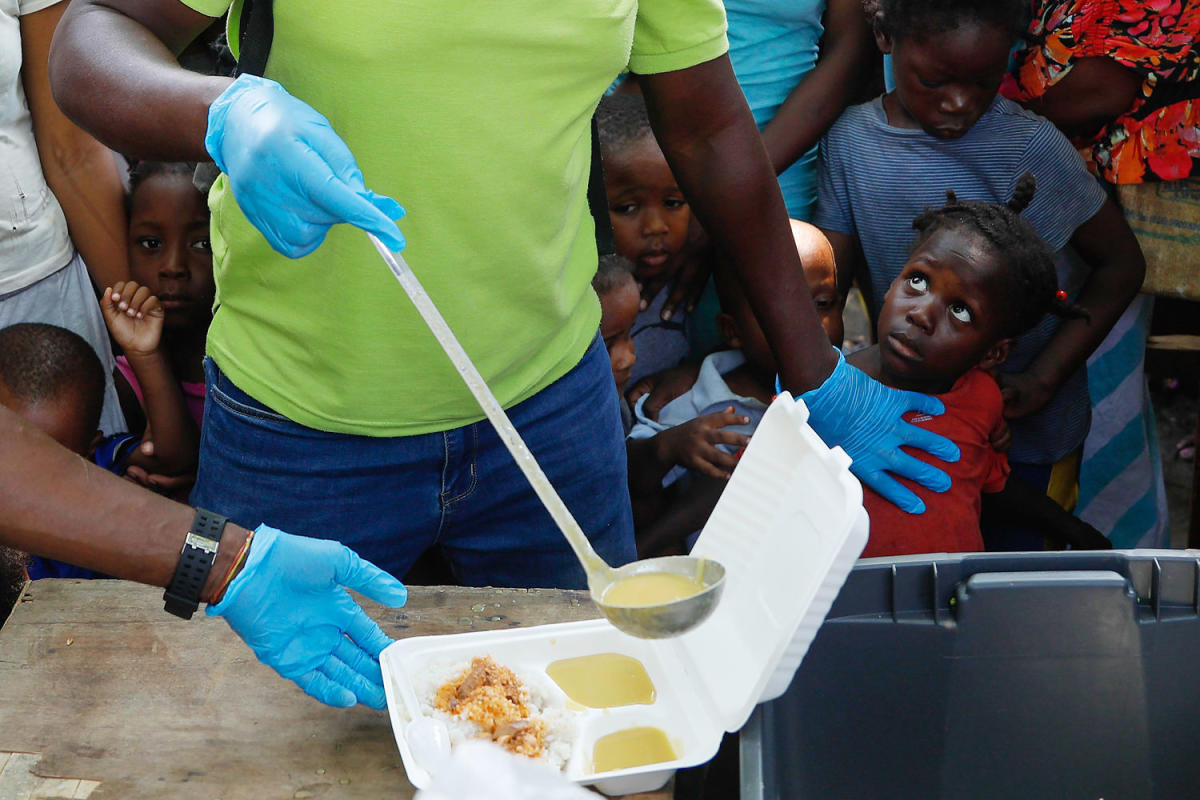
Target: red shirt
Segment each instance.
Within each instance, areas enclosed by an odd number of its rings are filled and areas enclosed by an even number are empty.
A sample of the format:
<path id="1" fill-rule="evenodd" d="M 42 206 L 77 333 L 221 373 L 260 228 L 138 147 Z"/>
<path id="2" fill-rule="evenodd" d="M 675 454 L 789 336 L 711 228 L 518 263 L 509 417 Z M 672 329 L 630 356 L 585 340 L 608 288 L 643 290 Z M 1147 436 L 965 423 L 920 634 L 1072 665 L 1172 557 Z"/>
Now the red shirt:
<path id="1" fill-rule="evenodd" d="M 963 375 L 946 394 L 937 395 L 945 404 L 945 414 L 935 417 L 910 411 L 904 418 L 913 424 L 950 438 L 960 448 L 961 458 L 956 463 L 945 463 L 921 451 L 905 447 L 906 452 L 947 472 L 953 483 L 945 493 L 933 492 L 903 478 L 896 479 L 919 496 L 926 505 L 925 514 L 913 515 L 906 513 L 864 485 L 864 505 L 870 518 L 870 537 L 862 557 L 871 557 L 934 552 L 970 552 L 983 550 L 980 522 L 981 493 L 1000 491 L 1005 486 L 1009 472 L 1006 456 L 991 447 L 990 436 L 1002 422 L 1003 400 L 998 386 L 991 376 L 977 368 Z"/>

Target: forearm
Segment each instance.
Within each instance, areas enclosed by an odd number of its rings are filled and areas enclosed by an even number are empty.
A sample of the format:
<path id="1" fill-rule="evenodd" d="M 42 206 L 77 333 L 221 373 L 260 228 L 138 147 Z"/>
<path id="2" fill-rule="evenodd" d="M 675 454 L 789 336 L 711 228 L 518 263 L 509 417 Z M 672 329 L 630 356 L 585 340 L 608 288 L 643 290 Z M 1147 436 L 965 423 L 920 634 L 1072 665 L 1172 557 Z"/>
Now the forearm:
<path id="1" fill-rule="evenodd" d="M 1043 536 L 1060 546 L 1069 545 L 1074 549 L 1111 549 L 1111 542 L 1098 530 L 1064 509 L 1044 493 L 1014 476 L 1010 476 L 1004 489 L 997 493 L 983 495 L 984 514 L 993 519 L 1004 522 L 1013 523 L 1036 530 Z"/>
<path id="2" fill-rule="evenodd" d="M 78 128 L 72 126 L 78 133 L 73 142 L 63 142 L 58 146 L 48 145 L 38 136 L 38 145 L 47 182 L 63 210 L 71 238 L 87 267 L 95 286 L 101 288 L 129 279 L 126 235 L 127 223 L 124 205 L 124 190 L 112 152 Z M 64 148 L 71 148 L 73 152 L 64 152 Z"/>
<path id="3" fill-rule="evenodd" d="M 869 63 L 869 56 L 875 54 L 876 49 L 860 3 L 856 0 L 833 0 L 828 6 L 825 17 L 825 33 L 817 64 L 790 93 L 762 132 L 762 138 L 773 167 L 778 174 L 784 171 L 816 144 L 849 103 L 857 97 L 863 85 Z"/>
<path id="4" fill-rule="evenodd" d="M 52 39 L 67 3 L 59 3 L 21 18 L 22 78 L 43 174 L 64 213 L 72 240 L 80 252 L 98 286 L 102 287 L 127 278 L 126 224 L 123 187 L 113 153 L 67 119 L 51 97 L 48 73 L 48 58 Z"/>
<path id="5" fill-rule="evenodd" d="M 689 203 L 710 236 L 734 261 L 751 305 L 778 362 L 784 386 L 798 393 L 818 386 L 831 372 L 837 360 L 821 327 L 796 249 L 775 175 L 752 117 L 725 57 L 685 70 L 641 78 L 655 134 Z"/>
<path id="6" fill-rule="evenodd" d="M 982 494 L 984 511 L 989 518 L 1034 529 L 1048 538 L 1062 539 L 1061 530 L 1065 519 L 1073 516 L 1043 492 L 1039 492 L 1026 482 L 1011 475 L 1002 491 Z"/>
<path id="7" fill-rule="evenodd" d="M 1048 385 L 1057 386 L 1083 366 L 1136 295 L 1142 281 L 1140 276 L 1134 284 L 1127 276 L 1097 273 L 1093 275 L 1079 295 L 1078 304 L 1089 311 L 1090 319 L 1077 319 L 1064 321 L 1054 336 L 1027 369 Z"/>
<path id="8" fill-rule="evenodd" d="M 693 474 L 693 481 L 688 490 L 679 497 L 651 524 L 645 527 L 637 538 L 638 553 L 640 558 L 686 552 L 685 539 L 692 533 L 703 528 L 711 514 L 727 483 Z"/>
<path id="9" fill-rule="evenodd" d="M 195 468 L 199 445 L 199 432 L 188 410 L 185 397 L 164 353 L 158 350 L 146 355 L 125 354 L 142 390 L 143 405 L 154 446 L 153 457 L 135 453 L 130 460 L 149 471 L 171 476 L 189 473 Z"/>
<path id="10" fill-rule="evenodd" d="M 232 82 L 229 78 L 200 75 L 181 68 L 173 56 L 212 21 L 172 0 L 76 0 L 61 20 L 50 55 L 50 76 L 55 98 L 67 115 L 103 142 L 121 152 L 143 158 L 174 161 L 209 160 L 204 144 L 209 104 Z"/>
<path id="11" fill-rule="evenodd" d="M 195 511 L 189 507 L 158 496 L 117 477 L 60 446 L 7 409 L 0 407 L 0 543 L 23 551 L 72 563 L 121 578 L 157 586 L 166 586 L 172 576 Z M 248 531 L 231 524 L 226 530 L 202 597 L 207 599 L 228 570 Z"/>
<path id="12" fill-rule="evenodd" d="M 670 434 L 669 429 L 647 438 L 631 438 L 626 440 L 629 483 L 630 493 L 636 497 L 643 497 L 662 493 L 662 480 L 672 465 L 665 453 L 666 440 L 659 438 Z"/>
<path id="13" fill-rule="evenodd" d="M 1057 386 L 1085 364 L 1087 359 L 1107 335 L 1138 292 L 1144 280 L 1145 260 L 1134 236 L 1113 201 L 1108 200 L 1097 215 L 1080 227 L 1072 241 L 1083 258 L 1093 269 L 1075 301 L 1086 310 L 1091 318 L 1065 321 L 1051 340 L 1028 369 L 1047 385 Z"/>

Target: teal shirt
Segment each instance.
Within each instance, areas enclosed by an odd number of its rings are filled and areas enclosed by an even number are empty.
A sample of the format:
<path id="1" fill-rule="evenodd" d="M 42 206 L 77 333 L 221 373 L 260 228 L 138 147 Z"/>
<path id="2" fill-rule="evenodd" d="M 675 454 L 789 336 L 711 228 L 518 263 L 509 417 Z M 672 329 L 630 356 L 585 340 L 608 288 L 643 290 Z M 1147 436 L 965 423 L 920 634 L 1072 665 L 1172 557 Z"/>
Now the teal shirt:
<path id="1" fill-rule="evenodd" d="M 729 29 L 729 56 L 736 76 L 750 106 L 760 130 L 769 123 L 787 96 L 815 66 L 819 53 L 818 45 L 824 31 L 822 19 L 826 6 L 825 0 L 725 0 Z M 790 217 L 810 221 L 816 192 L 817 150 L 815 146 L 778 177 Z"/>

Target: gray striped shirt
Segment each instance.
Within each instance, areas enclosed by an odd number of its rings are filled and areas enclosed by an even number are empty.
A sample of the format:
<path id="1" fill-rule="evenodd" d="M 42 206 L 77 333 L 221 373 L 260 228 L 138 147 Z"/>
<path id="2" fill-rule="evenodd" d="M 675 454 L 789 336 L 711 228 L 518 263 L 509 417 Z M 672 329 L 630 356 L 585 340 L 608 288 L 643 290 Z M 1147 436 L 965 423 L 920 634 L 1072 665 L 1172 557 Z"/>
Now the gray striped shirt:
<path id="1" fill-rule="evenodd" d="M 888 288 L 903 268 L 916 237 L 911 223 L 924 209 L 944 205 L 946 189 L 953 189 L 960 199 L 1005 203 L 1011 197 L 1016 180 L 1027 171 L 1036 176 L 1039 190 L 1023 215 L 1059 255 L 1059 282 L 1069 292 L 1081 286 L 1087 269 L 1077 269 L 1063 251 L 1078 227 L 1099 212 L 1107 196 L 1068 140 L 1049 121 L 998 95 L 989 109 L 963 138 L 941 141 L 921 130 L 889 126 L 881 98 L 847 109 L 821 141 L 815 225 L 859 238 L 870 276 L 869 296 L 874 317 Z M 1091 421 L 1085 371 L 1081 369 L 1064 383 L 1049 404 L 1037 414 L 1013 424 L 1013 446 L 1008 456 L 1015 462 L 1051 464 L 1080 446 Z M 1021 372 L 1043 348 L 1058 328 L 1058 319 L 1047 316 L 1036 328 L 1019 339 L 1003 370 Z"/>

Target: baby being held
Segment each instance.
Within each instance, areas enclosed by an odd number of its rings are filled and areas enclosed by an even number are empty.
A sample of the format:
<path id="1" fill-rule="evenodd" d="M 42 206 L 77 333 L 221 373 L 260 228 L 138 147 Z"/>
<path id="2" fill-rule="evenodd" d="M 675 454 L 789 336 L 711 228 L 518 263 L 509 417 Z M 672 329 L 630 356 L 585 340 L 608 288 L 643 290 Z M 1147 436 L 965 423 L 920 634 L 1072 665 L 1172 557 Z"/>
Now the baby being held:
<path id="1" fill-rule="evenodd" d="M 908 414 L 907 421 L 954 440 L 963 455 L 956 464 L 938 464 L 952 476 L 952 488 L 940 495 L 903 480 L 926 504 L 927 512 L 919 519 L 906 514 L 865 486 L 864 503 L 871 518 L 871 533 L 864 557 L 933 552 L 966 552 L 984 549 L 979 523 L 983 492 L 997 495 L 992 500 L 1005 515 L 1039 528 L 1047 538 L 1079 548 L 1110 547 L 1103 536 L 1044 495 L 1010 477 L 1006 457 L 991 444 L 1003 427 L 1003 401 L 999 387 L 989 372 L 1004 362 L 1015 338 L 1034 326 L 1047 312 L 1063 317 L 1086 317 L 1058 288 L 1053 253 L 1019 213 L 1031 200 L 1036 187 L 1031 173 L 1018 180 L 1013 199 L 1006 205 L 959 200 L 949 191 L 947 205 L 921 214 L 912 225 L 919 232 L 915 248 L 885 296 L 877 324 L 878 344 L 849 356 L 850 363 L 890 387 L 939 395 L 947 409 L 941 417 Z"/>
<path id="2" fill-rule="evenodd" d="M 687 538 L 702 527 L 714 507 L 744 447 L 773 397 L 777 364 L 731 262 L 717 258 L 713 274 L 721 309 L 716 321 L 727 348 L 713 353 L 704 360 L 690 389 L 664 405 L 653 420 L 646 412 L 649 396 L 641 398 L 635 411 L 636 423 L 628 441 L 631 495 L 634 505 L 640 556 L 685 552 Z M 845 298 L 838 292 L 832 248 L 818 228 L 793 219 L 792 230 L 815 305 L 831 344 L 840 344 L 843 334 L 841 314 Z"/>

